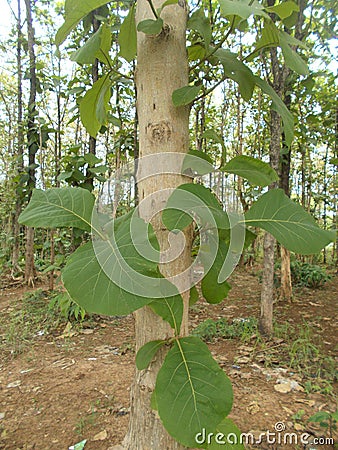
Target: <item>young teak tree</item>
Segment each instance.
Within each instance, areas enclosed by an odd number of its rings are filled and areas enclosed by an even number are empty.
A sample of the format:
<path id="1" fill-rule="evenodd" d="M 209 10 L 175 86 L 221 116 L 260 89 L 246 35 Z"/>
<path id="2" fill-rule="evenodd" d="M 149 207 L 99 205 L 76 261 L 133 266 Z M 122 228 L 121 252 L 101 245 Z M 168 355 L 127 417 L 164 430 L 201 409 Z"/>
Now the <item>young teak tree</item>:
<path id="1" fill-rule="evenodd" d="M 131 394 L 130 425 L 121 448 L 133 450 L 154 450 L 190 448 L 216 448 L 201 439 L 203 433 L 239 433 L 237 428 L 227 417 L 232 407 L 232 388 L 229 379 L 213 358 L 207 346 L 198 338 L 188 335 L 188 302 L 196 299 L 196 291 L 175 283 L 175 276 L 189 269 L 193 227 L 197 225 L 206 238 L 203 263 L 205 273 L 200 285 L 207 303 L 218 303 L 226 297 L 230 285 L 220 275 L 230 247 L 230 235 L 235 230 L 250 234 L 245 226 L 261 227 L 290 249 L 299 253 L 310 253 L 318 251 L 333 239 L 332 233 L 321 230 L 310 216 L 279 189 L 273 189 L 262 195 L 242 217 L 234 215 L 232 220 L 210 190 L 193 181 L 193 173 L 210 173 L 214 168 L 201 152 L 189 152 L 189 107 L 203 91 L 203 79 L 189 85 L 186 43 L 187 4 L 183 1 L 138 0 L 135 25 L 135 4 L 131 7 L 121 26 L 119 36 L 120 54 L 128 62 L 137 56 L 136 77 L 140 156 L 137 173 L 139 208 L 115 219 L 99 208 L 92 193 L 82 188 L 56 188 L 45 191 L 35 190 L 30 203 L 20 217 L 21 223 L 42 227 L 77 227 L 92 234 L 92 241 L 81 246 L 70 256 L 62 273 L 63 282 L 72 299 L 88 311 L 108 315 L 125 315 L 135 311 L 136 343 L 136 372 Z M 233 79 L 238 83 L 242 97 L 249 100 L 256 85 L 271 97 L 282 118 L 288 142 L 292 140 L 292 118 L 279 97 L 267 83 L 257 77 L 232 53 L 222 47 L 222 41 L 216 46 L 211 46 L 211 24 L 202 9 L 188 25 L 198 34 L 202 46 L 201 61 L 212 65 L 219 64 L 224 77 Z M 86 93 L 80 104 L 80 112 L 84 125 L 94 138 L 107 119 L 111 87 L 116 79 L 110 64 L 108 44 L 111 40 L 109 27 L 104 23 L 80 50 L 107 63 L 105 72 Z M 224 171 L 238 175 L 259 186 L 268 186 L 279 178 L 268 164 L 242 155 L 231 160 L 223 167 Z M 73 28 L 93 10 L 107 2 L 98 0 L 67 0 L 65 6 L 66 21 L 58 32 L 56 42 L 61 44 Z M 222 15 L 229 19 L 229 31 L 253 14 L 269 16 L 258 2 L 221 0 Z M 180 254 L 174 258 L 164 259 L 165 255 L 180 247 Z M 180 161 L 177 172 L 170 170 L 171 161 Z"/>

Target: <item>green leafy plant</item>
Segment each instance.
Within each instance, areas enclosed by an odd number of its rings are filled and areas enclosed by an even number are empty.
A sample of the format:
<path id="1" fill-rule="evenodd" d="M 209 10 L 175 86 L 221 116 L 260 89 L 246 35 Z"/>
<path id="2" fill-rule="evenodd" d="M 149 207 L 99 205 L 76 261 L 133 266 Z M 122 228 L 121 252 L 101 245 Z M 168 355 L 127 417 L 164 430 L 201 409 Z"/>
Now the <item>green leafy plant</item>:
<path id="1" fill-rule="evenodd" d="M 249 340 L 252 336 L 258 332 L 257 323 L 257 319 L 252 317 L 248 318 L 236 319 L 229 323 L 227 319 L 223 318 L 215 320 L 209 318 L 201 323 L 193 330 L 192 334 L 199 337 L 204 340 L 211 342 L 216 338 L 233 339 L 237 338 L 245 342 Z"/>
<path id="2" fill-rule="evenodd" d="M 33 226 L 55 227 L 74 226 L 100 236 L 109 230 L 114 231 L 115 244 L 120 253 L 119 260 L 111 249 L 103 250 L 107 264 L 103 271 L 91 243 L 84 244 L 69 258 L 62 272 L 63 281 L 70 296 L 83 308 L 91 312 L 112 315 L 127 314 L 147 304 L 173 328 L 174 335 L 171 339 L 146 343 L 137 354 L 138 369 L 145 369 L 159 350 L 165 346 L 169 349 L 157 377 L 153 398 L 153 406 L 158 412 L 165 427 L 171 435 L 185 446 L 196 446 L 195 437 L 203 423 L 208 430 L 215 430 L 230 411 L 232 403 L 232 391 L 229 379 L 213 359 L 206 345 L 196 336 L 179 337 L 183 311 L 182 298 L 170 283 L 166 283 L 162 298 L 143 297 L 126 291 L 112 281 L 117 272 L 119 280 L 123 276 L 128 276 L 129 283 L 135 282 L 123 268 L 123 260 L 128 261 L 129 270 L 149 276 L 160 285 L 162 279 L 157 269 L 157 262 L 148 260 L 137 252 L 130 233 L 132 214 L 127 214 L 115 220 L 100 216 L 100 229 L 94 226 L 91 219 L 95 199 L 87 190 L 76 188 L 64 188 L 45 191 L 35 190 L 30 203 L 20 217 L 20 222 Z M 274 234 L 294 251 L 306 252 L 315 251 L 331 240 L 332 234 L 319 229 L 311 217 L 279 190 L 275 190 L 263 195 L 247 214 L 247 222 L 256 226 L 261 226 Z M 189 204 L 182 193 L 192 194 L 208 208 L 208 213 L 199 217 L 203 226 L 209 226 L 210 214 L 217 227 L 221 230 L 219 248 L 226 253 L 227 233 L 221 231 L 229 228 L 228 217 L 211 192 L 202 186 L 194 184 L 187 184 L 176 189 L 168 200 L 167 207 L 163 214 L 163 220 L 168 229 L 183 229 L 192 222 L 190 214 L 199 213 L 197 204 Z M 202 283 L 203 294 L 210 303 L 214 302 L 215 282 L 224 298 L 229 289 L 226 282 L 217 283 L 220 266 L 216 263 L 211 266 Z M 150 240 L 154 249 L 159 247 L 150 225 L 145 225 L 138 217 L 135 222 L 142 232 L 138 239 L 137 245 L 144 245 Z M 213 333 L 243 333 L 245 322 L 237 324 L 232 328 L 220 322 L 218 327 L 210 322 L 209 336 Z M 293 347 L 293 359 L 298 358 L 300 352 L 309 359 L 315 348 L 304 344 L 304 339 L 298 338 Z M 309 239 L 305 249 L 303 243 L 304 233 Z M 111 242 L 109 233 L 103 242 Z M 183 386 L 178 397 L 177 385 Z M 267 165 L 267 174 L 272 171 Z M 220 261 L 225 256 L 220 252 Z M 217 302 L 223 300 L 217 297 Z"/>
<path id="3" fill-rule="evenodd" d="M 80 306 L 75 302 L 72 299 L 67 292 L 59 292 L 50 300 L 49 307 L 53 310 L 58 309 L 63 317 L 68 320 L 74 319 L 83 321 L 86 315 L 85 309 Z"/>
<path id="4" fill-rule="evenodd" d="M 321 287 L 328 281 L 332 278 L 330 276 L 323 267 L 305 262 L 295 260 L 290 263 L 291 273 L 293 281 L 296 285 L 305 286 L 313 289 Z"/>
<path id="5" fill-rule="evenodd" d="M 333 435 L 333 433 L 337 430 L 338 418 L 338 410 L 334 411 L 336 412 L 319 411 L 310 417 L 308 418 L 308 422 L 318 423 L 323 429 L 327 430 L 330 437 L 331 439 Z"/>

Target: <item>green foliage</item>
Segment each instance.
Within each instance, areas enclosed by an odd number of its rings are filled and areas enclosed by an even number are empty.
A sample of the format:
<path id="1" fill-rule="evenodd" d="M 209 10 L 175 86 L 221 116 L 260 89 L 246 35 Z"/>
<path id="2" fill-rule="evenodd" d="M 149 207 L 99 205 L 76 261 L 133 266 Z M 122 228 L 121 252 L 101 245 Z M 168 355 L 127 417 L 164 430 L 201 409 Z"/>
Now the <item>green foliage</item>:
<path id="1" fill-rule="evenodd" d="M 48 333 L 58 327 L 60 320 L 55 308 L 49 307 L 49 294 L 41 289 L 36 290 L 28 293 L 20 299 L 16 299 L 13 304 L 13 308 L 7 313 L 3 312 L 0 318 L 0 325 L 3 337 L 0 347 L 3 354 L 7 354 L 12 356 L 16 356 L 32 346 L 32 342 L 38 337 Z"/>
<path id="2" fill-rule="evenodd" d="M 82 19 L 86 16 L 92 11 L 107 3 L 107 0 L 87 0 L 84 2 L 80 2 L 76 0 L 66 0 L 65 5 L 65 21 L 58 31 L 55 40 L 56 45 L 60 46 L 70 33 Z"/>
<path id="3" fill-rule="evenodd" d="M 142 307 L 151 302 L 151 298 L 138 296 L 122 289 L 117 285 L 105 274 L 97 260 L 93 247 L 91 243 L 87 243 L 80 247 L 70 256 L 65 267 L 62 272 L 62 279 L 65 286 L 71 297 L 83 308 L 89 312 L 108 315 L 126 315 L 133 311 Z"/>
<path id="4" fill-rule="evenodd" d="M 155 20 L 151 19 L 147 19 L 142 21 L 138 23 L 137 27 L 137 31 L 142 32 L 148 35 L 156 35 L 160 33 L 162 29 L 163 25 L 163 21 L 160 17 Z"/>
<path id="5" fill-rule="evenodd" d="M 203 85 L 194 85 L 192 86 L 185 86 L 174 91 L 172 95 L 172 100 L 175 107 L 184 106 L 191 104 L 195 99 L 198 95 L 201 90 L 202 86 Z"/>
<path id="6" fill-rule="evenodd" d="M 87 190 L 79 188 L 53 188 L 46 191 L 35 189 L 29 204 L 21 214 L 19 218 L 19 222 L 29 226 L 49 228 L 64 227 L 75 227 L 87 231 L 91 231 L 91 217 L 95 199 L 93 195 Z"/>
<path id="7" fill-rule="evenodd" d="M 231 450 L 245 450 L 245 446 L 241 442 L 241 432 L 231 419 L 226 418 L 217 426 L 214 435 L 215 437 L 218 433 L 218 439 L 211 439 L 211 444 L 207 446 L 207 450 L 218 450 L 222 449 Z"/>
<path id="8" fill-rule="evenodd" d="M 330 231 L 320 229 L 313 218 L 309 214 L 304 211 L 302 207 L 291 200 L 287 197 L 282 189 L 273 189 L 262 195 L 245 215 L 246 224 L 249 225 L 260 227 L 269 232 L 283 245 L 288 249 L 294 252 L 304 254 L 311 254 L 316 253 L 335 239 L 335 233 Z"/>
<path id="9" fill-rule="evenodd" d="M 223 210 L 221 205 L 210 190 L 199 184 L 186 183 L 180 186 L 173 191 L 167 202 L 166 208 L 163 212 L 162 217 L 163 222 L 169 230 L 173 230 L 177 229 L 181 230 L 192 223 L 194 216 L 198 216 L 198 222 L 201 227 L 211 226 L 213 228 L 227 229 L 230 226 L 228 216 Z"/>
<path id="10" fill-rule="evenodd" d="M 319 423 L 320 426 L 326 429 L 330 429 L 329 430 L 331 436 L 333 431 L 337 430 L 338 418 L 338 410 L 334 411 L 336 412 L 319 411 L 313 415 L 308 418 L 308 422 Z"/>
<path id="11" fill-rule="evenodd" d="M 263 187 L 268 185 L 273 182 L 278 180 L 278 176 L 275 170 L 268 164 L 258 159 L 243 155 L 239 155 L 231 159 L 222 169 L 227 172 L 232 173 L 244 178 L 254 185 Z"/>
<path id="12" fill-rule="evenodd" d="M 151 362 L 157 352 L 166 342 L 167 341 L 161 340 L 154 340 L 156 341 L 151 341 L 142 346 L 137 353 L 136 358 L 136 365 L 138 369 L 139 370 L 143 370 L 147 368 Z"/>
<path id="13" fill-rule="evenodd" d="M 135 2 L 131 7 L 128 14 L 125 18 L 121 26 L 119 36 L 118 38 L 120 47 L 120 55 L 129 62 L 133 60 L 136 56 L 137 50 L 137 34 L 135 22 Z"/>
<path id="14" fill-rule="evenodd" d="M 172 348 L 167 354 L 163 364 L 159 371 L 156 382 L 155 390 L 158 412 L 165 427 L 176 440 L 188 447 L 196 447 L 195 435 L 203 428 L 213 430 L 227 415 L 230 411 L 233 402 L 231 383 L 223 371 L 213 359 L 207 346 L 196 337 L 191 336 L 175 340 Z M 180 387 L 178 396 L 178 385 Z"/>
<path id="15" fill-rule="evenodd" d="M 229 249 L 225 242 L 218 240 L 218 248 L 215 259 L 209 269 L 203 278 L 201 284 L 202 293 L 205 299 L 209 303 L 214 304 L 218 303 L 222 301 L 226 298 L 231 287 L 227 281 L 225 280 L 221 282 L 219 281 L 219 277 L 221 273 L 224 262 L 226 259 Z M 201 260 L 205 267 L 208 267 L 207 261 L 204 261 L 202 256 Z"/>
<path id="16" fill-rule="evenodd" d="M 59 292 L 51 299 L 49 305 L 52 310 L 59 309 L 62 316 L 67 320 L 75 319 L 76 321 L 80 320 L 84 320 L 86 313 L 86 311 L 75 302 L 72 299 L 67 292 Z"/>
<path id="17" fill-rule="evenodd" d="M 234 339 L 238 338 L 243 341 L 249 340 L 252 335 L 257 334 L 258 330 L 257 323 L 257 319 L 250 317 L 248 318 L 238 319 L 229 323 L 226 318 L 217 319 L 216 321 L 212 319 L 207 319 L 199 324 L 193 331 L 193 335 L 197 336 L 211 343 L 215 338 Z"/>
<path id="18" fill-rule="evenodd" d="M 313 289 L 318 288 L 324 285 L 327 281 L 331 279 L 330 275 L 328 275 L 326 271 L 323 267 L 305 262 L 294 260 L 296 261 L 291 261 L 290 265 L 292 280 L 295 285 L 305 286 Z"/>
<path id="19" fill-rule="evenodd" d="M 108 104 L 111 96 L 111 81 L 108 73 L 99 78 L 87 92 L 84 97 L 80 100 L 80 111 L 81 121 L 90 135 L 95 138 L 101 127 L 107 123 Z"/>

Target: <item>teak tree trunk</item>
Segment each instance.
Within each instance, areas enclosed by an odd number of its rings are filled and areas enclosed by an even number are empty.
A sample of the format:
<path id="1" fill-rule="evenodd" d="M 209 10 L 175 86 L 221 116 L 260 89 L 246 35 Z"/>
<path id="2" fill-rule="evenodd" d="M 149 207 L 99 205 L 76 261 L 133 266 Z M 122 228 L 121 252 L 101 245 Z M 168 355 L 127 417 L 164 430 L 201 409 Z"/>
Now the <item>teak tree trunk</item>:
<path id="1" fill-rule="evenodd" d="M 137 107 L 139 126 L 139 152 L 140 158 L 138 170 L 142 169 L 143 175 L 149 168 L 142 160 L 145 156 L 166 152 L 187 152 L 189 143 L 189 107 L 174 108 L 172 101 L 172 91 L 188 84 L 188 66 L 185 35 L 186 31 L 187 10 L 184 2 L 179 1 L 177 5 L 172 5 L 165 8 L 161 15 L 164 21 L 164 27 L 159 35 L 149 36 L 138 32 L 137 50 L 138 54 L 136 74 L 137 98 Z M 178 450 L 184 448 L 170 437 L 163 427 L 158 415 L 151 407 L 151 396 L 154 389 L 157 374 L 165 356 L 165 350 L 159 352 L 148 370 L 136 371 L 134 382 L 131 391 L 131 407 L 129 428 L 122 447 L 131 450 Z M 158 206 L 156 199 L 142 207 L 142 201 L 155 192 L 169 188 L 174 188 L 188 180 L 181 175 L 170 175 L 162 173 L 139 182 L 138 187 L 140 206 L 140 216 L 147 221 L 151 220 L 162 251 L 168 247 L 168 232 L 162 224 L 159 213 L 152 217 Z M 168 338 L 172 336 L 172 329 L 146 306 L 135 313 L 136 351 L 144 344 L 151 340 Z M 161 273 L 167 277 L 180 272 L 190 265 L 191 237 L 190 230 L 186 235 L 186 245 L 182 255 L 172 262 L 161 266 Z M 148 0 L 141 0 L 137 2 L 136 22 L 153 17 Z M 188 293 L 183 293 L 185 308 L 181 333 L 188 334 Z M 156 0 L 153 5 L 158 8 L 163 2 Z M 167 168 L 163 165 L 163 172 Z"/>

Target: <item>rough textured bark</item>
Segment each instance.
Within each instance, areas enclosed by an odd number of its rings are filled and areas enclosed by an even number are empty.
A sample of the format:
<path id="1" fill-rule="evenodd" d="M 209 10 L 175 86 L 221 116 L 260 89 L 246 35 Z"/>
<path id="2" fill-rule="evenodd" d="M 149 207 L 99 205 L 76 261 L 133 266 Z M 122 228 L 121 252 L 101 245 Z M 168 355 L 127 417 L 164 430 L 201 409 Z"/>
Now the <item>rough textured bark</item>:
<path id="1" fill-rule="evenodd" d="M 36 134 L 35 124 L 36 106 L 35 108 L 37 83 L 36 74 L 36 65 L 34 47 L 35 41 L 33 24 L 32 19 L 31 0 L 25 0 L 27 25 L 28 41 L 29 64 L 30 82 L 30 91 L 28 105 L 28 117 L 27 130 L 28 152 L 29 172 L 28 191 L 29 199 L 35 186 L 35 155 L 38 149 L 37 132 Z M 27 227 L 26 230 L 26 241 L 25 264 L 25 282 L 29 285 L 33 285 L 35 276 L 34 255 L 34 229 Z"/>
<path id="2" fill-rule="evenodd" d="M 187 152 L 189 141 L 189 111 L 188 107 L 174 108 L 171 97 L 174 90 L 188 84 L 188 69 L 185 39 L 187 12 L 184 2 L 179 4 L 166 7 L 162 14 L 165 25 L 161 33 L 156 36 L 148 36 L 138 32 L 138 63 L 136 73 L 138 118 L 139 124 L 139 147 L 140 157 L 139 168 L 143 172 L 153 169 L 142 162 L 143 157 L 161 152 Z M 123 443 L 124 448 L 132 450 L 166 450 L 183 449 L 180 445 L 170 437 L 164 429 L 156 411 L 152 410 L 150 402 L 158 371 L 165 355 L 165 350 L 159 352 L 148 370 L 137 371 L 131 392 L 131 414 L 128 432 Z M 146 342 L 156 339 L 162 339 L 172 336 L 172 329 L 147 307 L 135 312 L 136 342 L 136 351 Z M 139 183 L 138 188 L 140 203 L 140 216 L 148 221 L 158 208 L 157 199 L 143 206 L 142 201 L 153 193 L 163 189 L 176 187 L 187 180 L 180 175 L 170 175 L 160 173 Z M 187 243 L 184 253 L 171 263 L 161 266 L 161 272 L 168 277 L 180 272 L 190 265 L 190 253 L 191 231 L 186 235 Z M 161 252 L 168 247 L 168 233 L 163 226 L 158 213 L 151 221 L 160 244 Z M 137 4 L 137 22 L 153 17 L 147 0 L 140 0 Z M 183 294 L 185 306 L 182 328 L 182 335 L 188 332 L 188 294 Z M 163 2 L 154 1 L 155 9 Z M 164 206 L 162 200 L 160 206 Z"/>
<path id="3" fill-rule="evenodd" d="M 23 143 L 24 139 L 23 132 L 23 113 L 22 90 L 22 31 L 21 8 L 21 1 L 17 0 L 17 56 L 17 122 L 17 167 L 18 173 L 23 173 Z M 16 196 L 16 203 L 13 221 L 13 239 L 14 237 L 11 262 L 12 260 L 12 276 L 17 271 L 21 270 L 18 264 L 20 251 L 20 227 L 18 222 L 18 218 L 21 212 L 22 200 L 21 192 L 17 191 Z"/>
<path id="4" fill-rule="evenodd" d="M 99 63 L 98 59 L 95 59 L 94 63 L 91 71 L 93 84 L 94 83 L 99 79 Z M 96 155 L 96 138 L 95 138 L 91 136 L 89 138 L 89 153 Z M 86 174 L 87 181 L 86 181 L 93 189 L 94 182 L 94 178 L 92 173 L 88 170 Z M 99 21 L 93 16 L 97 13 L 97 9 L 93 13 L 92 26 L 93 24 L 93 32 L 95 33 L 99 28 Z"/>
<path id="5" fill-rule="evenodd" d="M 264 236 L 264 243 L 263 247 L 264 253 L 261 298 L 261 310 L 259 324 L 259 328 L 261 333 L 266 336 L 270 336 L 273 332 L 273 314 L 274 292 L 274 270 L 275 248 L 276 239 L 271 234 L 266 232 Z M 273 110 L 271 110 L 270 133 L 270 165 L 276 170 L 278 170 L 280 149 L 281 129 L 281 123 L 279 115 Z M 268 189 L 273 189 L 276 187 L 276 183 L 271 184 Z"/>

